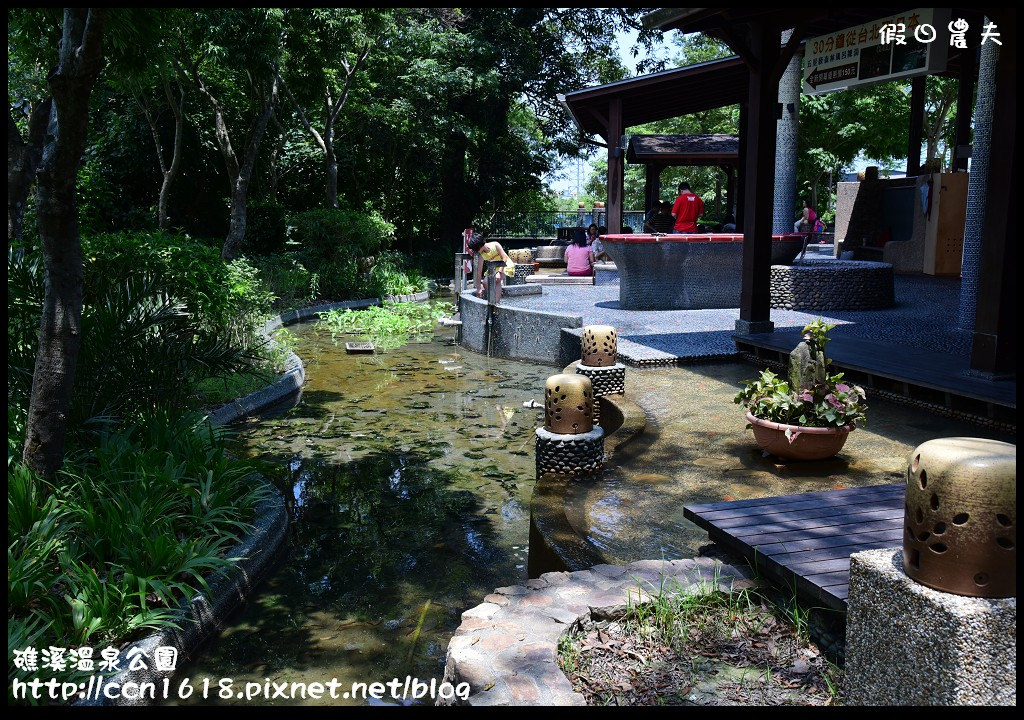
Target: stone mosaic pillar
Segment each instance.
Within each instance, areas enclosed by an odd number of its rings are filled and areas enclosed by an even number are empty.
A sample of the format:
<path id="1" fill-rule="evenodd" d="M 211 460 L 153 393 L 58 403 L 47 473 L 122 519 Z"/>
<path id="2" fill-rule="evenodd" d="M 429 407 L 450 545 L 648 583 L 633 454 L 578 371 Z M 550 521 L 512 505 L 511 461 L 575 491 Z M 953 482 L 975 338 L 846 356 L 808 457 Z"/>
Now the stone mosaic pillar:
<path id="1" fill-rule="evenodd" d="M 584 326 L 581 345 L 581 359 L 576 365 L 575 373 L 589 377 L 593 387 L 594 405 L 594 422 L 600 425 L 600 405 L 598 398 L 612 394 L 623 394 L 625 389 L 625 366 L 617 361 L 617 336 L 614 326 Z"/>
<path id="2" fill-rule="evenodd" d="M 981 247 L 986 203 L 990 152 L 992 143 L 992 111 L 994 106 L 996 85 L 995 78 L 1000 46 L 990 41 L 981 45 L 970 169 L 962 260 L 962 276 L 958 327 L 964 330 L 974 330 L 981 251 Z"/>
<path id="3" fill-rule="evenodd" d="M 586 376 L 572 374 L 557 374 L 548 378 L 545 387 L 545 426 L 536 430 L 536 471 L 538 476 L 548 472 L 569 475 L 583 475 L 595 472 L 603 466 L 604 454 L 604 430 L 593 425 L 593 413 L 594 403 L 592 382 Z"/>
<path id="4" fill-rule="evenodd" d="M 801 55 L 798 51 L 788 65 L 779 83 L 779 101 L 782 106 L 782 118 L 777 121 L 777 132 L 775 174 L 773 216 L 773 232 L 777 234 L 792 232 L 795 219 L 796 182 L 798 139 L 798 112 L 802 80 L 801 63 Z M 782 32 L 782 44 L 784 47 L 793 33 L 793 29 Z"/>

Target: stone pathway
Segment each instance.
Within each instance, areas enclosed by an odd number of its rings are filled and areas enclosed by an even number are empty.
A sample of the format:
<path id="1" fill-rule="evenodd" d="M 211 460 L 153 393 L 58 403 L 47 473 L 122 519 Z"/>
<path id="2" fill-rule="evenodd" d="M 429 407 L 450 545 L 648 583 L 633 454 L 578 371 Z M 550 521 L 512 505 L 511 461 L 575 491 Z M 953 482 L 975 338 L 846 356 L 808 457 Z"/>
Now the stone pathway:
<path id="1" fill-rule="evenodd" d="M 629 606 L 651 601 L 660 591 L 675 592 L 709 583 L 725 590 L 753 587 L 749 570 L 706 557 L 692 559 L 671 561 L 643 560 L 626 566 L 600 565 L 580 572 L 548 572 L 521 585 L 498 588 L 479 605 L 464 612 L 462 622 L 448 648 L 444 680 L 453 683 L 470 683 L 469 705 L 585 705 L 583 695 L 574 692 L 569 681 L 557 664 L 558 640 L 572 629 L 587 629 L 592 622 L 621 618 Z"/>
<path id="2" fill-rule="evenodd" d="M 629 311 L 618 308 L 618 284 L 592 286 L 544 287 L 544 295 L 525 298 L 509 298 L 507 305 L 581 316 L 584 324 L 611 324 L 617 328 L 620 339 L 619 354 L 632 364 L 735 354 L 736 348 L 731 338 L 739 315 L 738 309 L 656 311 Z M 801 328 L 820 315 L 837 325 L 831 337 L 847 336 L 897 344 L 911 342 L 916 347 L 954 355 L 969 356 L 971 335 L 955 327 L 959 308 L 960 278 L 897 275 L 895 279 L 896 306 L 885 310 L 804 312 L 773 309 L 770 316 L 777 328 Z"/>

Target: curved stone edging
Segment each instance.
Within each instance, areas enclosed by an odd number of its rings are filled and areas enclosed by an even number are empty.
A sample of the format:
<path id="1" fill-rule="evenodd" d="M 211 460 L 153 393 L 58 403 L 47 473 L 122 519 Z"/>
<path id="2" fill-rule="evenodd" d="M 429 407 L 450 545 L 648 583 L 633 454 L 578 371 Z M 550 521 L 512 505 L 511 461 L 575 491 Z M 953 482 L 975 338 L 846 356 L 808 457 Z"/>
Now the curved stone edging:
<path id="1" fill-rule="evenodd" d="M 485 321 L 488 305 L 486 301 L 477 297 L 471 291 L 463 291 L 460 303 L 462 321 L 460 345 L 473 351 L 487 354 L 489 343 L 492 356 L 552 365 L 560 365 L 561 328 L 579 328 L 583 326 L 582 315 L 563 315 L 556 313 L 500 304 L 496 306 L 490 331 L 490 344 Z"/>
<path id="2" fill-rule="evenodd" d="M 620 618 L 632 606 L 651 602 L 659 592 L 688 592 L 714 585 L 727 591 L 754 586 L 749 570 L 704 557 L 685 560 L 642 560 L 623 567 L 604 564 L 576 572 L 550 572 L 517 586 L 501 587 L 485 597 L 484 602 L 462 613 L 462 622 L 448 646 L 444 680 L 456 684 L 466 682 L 471 687 L 468 699 L 459 704 L 480 705 L 586 705 L 583 695 L 574 692 L 569 681 L 558 665 L 558 641 L 571 630 L 587 630 L 595 622 Z M 454 703 L 438 699 L 437 705 Z"/>
<path id="3" fill-rule="evenodd" d="M 287 397 L 301 388 L 306 377 L 302 360 L 290 350 L 285 361 L 285 371 L 281 378 L 270 385 L 224 405 L 209 414 L 211 421 L 217 424 L 230 424 L 240 418 L 258 411 Z M 282 327 L 311 319 L 320 313 L 341 309 L 362 309 L 381 304 L 379 299 L 363 299 L 337 302 L 287 311 L 267 321 L 261 333 L 272 346 L 277 346 L 270 334 Z M 429 299 L 429 290 L 420 293 L 385 297 L 385 301 L 400 302 L 419 302 Z"/>
<path id="4" fill-rule="evenodd" d="M 209 578 L 210 593 L 197 593 L 185 606 L 180 629 L 169 628 L 144 637 L 121 650 L 121 659 L 134 649 L 140 651 L 151 663 L 156 647 L 169 646 L 177 649 L 179 666 L 207 640 L 222 630 L 225 621 L 236 609 L 245 604 L 271 569 L 286 541 L 289 520 L 281 494 L 264 476 L 253 473 L 254 481 L 268 484 L 272 494 L 257 506 L 252 530 L 230 552 L 238 561 Z M 301 388 L 306 378 L 302 361 L 294 352 L 289 352 L 284 375 L 274 383 L 225 405 L 208 415 L 213 424 L 224 425 L 275 403 Z M 360 309 L 379 304 L 377 298 L 333 303 L 285 312 L 267 321 L 262 331 L 269 343 L 276 344 L 270 334 L 278 328 L 312 318 L 318 313 L 338 309 Z M 133 671 L 126 668 L 102 681 L 105 685 L 150 682 L 158 684 L 174 675 L 175 671 L 157 671 L 149 667 Z M 100 706 L 148 705 L 144 699 L 130 700 L 119 696 L 113 699 L 104 697 L 79 701 L 77 705 Z M 429 298 L 429 291 L 415 294 L 387 297 L 391 301 L 421 301 Z"/>

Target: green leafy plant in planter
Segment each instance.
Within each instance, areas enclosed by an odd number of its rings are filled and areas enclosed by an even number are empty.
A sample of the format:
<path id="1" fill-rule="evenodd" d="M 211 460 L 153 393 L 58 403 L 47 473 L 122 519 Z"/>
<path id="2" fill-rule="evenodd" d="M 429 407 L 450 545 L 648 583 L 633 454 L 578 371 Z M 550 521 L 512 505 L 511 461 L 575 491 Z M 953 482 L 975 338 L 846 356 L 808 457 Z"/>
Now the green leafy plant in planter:
<path id="1" fill-rule="evenodd" d="M 842 448 L 850 431 L 858 424 L 865 424 L 867 406 L 863 402 L 865 394 L 861 387 L 844 381 L 842 373 L 831 374 L 829 370 L 830 360 L 824 355 L 829 332 L 834 326 L 819 318 L 804 328 L 802 342 L 791 352 L 788 382 L 769 370 L 763 370 L 759 378 L 747 382 L 734 399 L 735 403 L 743 405 L 747 411 L 748 427 L 753 429 L 758 444 L 769 453 L 792 459 L 820 459 L 834 455 Z"/>

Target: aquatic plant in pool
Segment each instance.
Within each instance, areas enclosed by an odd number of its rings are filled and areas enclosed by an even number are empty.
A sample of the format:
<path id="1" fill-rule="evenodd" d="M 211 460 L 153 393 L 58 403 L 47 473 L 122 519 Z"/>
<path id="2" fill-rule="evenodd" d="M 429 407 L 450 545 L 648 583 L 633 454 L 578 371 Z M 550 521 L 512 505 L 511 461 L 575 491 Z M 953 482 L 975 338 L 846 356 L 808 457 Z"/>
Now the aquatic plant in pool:
<path id="1" fill-rule="evenodd" d="M 364 335 L 380 349 L 392 349 L 407 342 L 411 337 L 431 332 L 441 318 L 451 315 L 455 310 L 450 303 L 385 302 L 382 306 L 376 306 L 363 310 L 335 310 L 319 313 L 320 320 L 314 325 L 314 329 L 329 332 L 333 340 L 344 334 Z"/>

